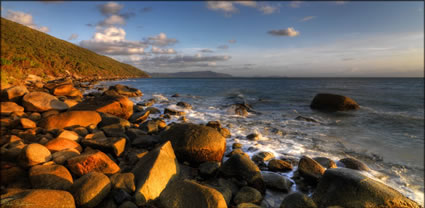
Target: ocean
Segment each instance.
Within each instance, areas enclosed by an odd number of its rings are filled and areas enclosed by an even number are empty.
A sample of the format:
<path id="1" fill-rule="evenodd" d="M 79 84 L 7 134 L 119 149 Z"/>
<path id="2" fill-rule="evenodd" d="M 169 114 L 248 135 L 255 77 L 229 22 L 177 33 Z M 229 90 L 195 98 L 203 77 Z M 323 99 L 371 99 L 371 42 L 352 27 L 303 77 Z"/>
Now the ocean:
<path id="1" fill-rule="evenodd" d="M 133 79 L 99 83 L 103 85 L 112 85 L 118 83 L 137 88 L 144 93 L 144 97 L 132 99 L 136 102 L 141 102 L 150 98 L 156 98 L 159 102 L 153 106 L 161 108 L 167 107 L 178 108 L 175 104 L 179 101 L 191 103 L 194 109 L 186 110 L 186 118 L 191 122 L 201 124 L 213 120 L 218 120 L 231 131 L 232 137 L 228 140 L 228 146 L 235 142 L 243 143 L 245 152 L 252 155 L 259 151 L 270 151 L 279 156 L 300 158 L 303 154 L 310 157 L 324 156 L 337 161 L 345 157 L 354 157 L 364 162 L 373 170 L 369 175 L 401 192 L 419 203 L 424 204 L 424 78 L 219 78 L 178 78 L 174 79 L 164 78 L 153 78 L 149 79 Z M 344 95 L 353 99 L 361 106 L 360 110 L 347 112 L 325 113 L 312 110 L 309 106 L 316 93 L 330 93 Z M 228 105 L 244 101 L 251 105 L 257 113 L 250 113 L 246 118 L 229 113 Z M 261 137 L 260 141 L 249 141 L 244 137 L 251 133 L 259 133 Z M 313 118 L 319 122 L 311 122 L 296 120 L 297 115 Z M 181 97 L 170 97 L 176 93 Z M 172 119 L 168 122 L 177 121 Z"/>

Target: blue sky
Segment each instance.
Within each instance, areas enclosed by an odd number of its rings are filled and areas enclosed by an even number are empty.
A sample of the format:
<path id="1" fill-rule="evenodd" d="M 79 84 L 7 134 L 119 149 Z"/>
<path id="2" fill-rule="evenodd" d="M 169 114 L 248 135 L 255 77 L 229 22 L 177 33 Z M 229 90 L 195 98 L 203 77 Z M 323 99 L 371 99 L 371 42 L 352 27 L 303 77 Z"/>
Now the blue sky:
<path id="1" fill-rule="evenodd" d="M 133 65 L 148 72 L 168 72 L 210 70 L 240 76 L 336 76 L 340 77 L 365 76 L 424 76 L 424 2 L 361 2 L 341 1 L 319 2 L 286 1 L 260 2 L 251 1 L 213 2 L 200 1 L 196 2 L 158 2 L 136 1 L 130 2 L 116 1 L 72 2 L 68 1 L 54 2 L 33 1 L 29 2 L 15 2 L 1 1 L 2 17 L 18 22 L 96 52 Z"/>

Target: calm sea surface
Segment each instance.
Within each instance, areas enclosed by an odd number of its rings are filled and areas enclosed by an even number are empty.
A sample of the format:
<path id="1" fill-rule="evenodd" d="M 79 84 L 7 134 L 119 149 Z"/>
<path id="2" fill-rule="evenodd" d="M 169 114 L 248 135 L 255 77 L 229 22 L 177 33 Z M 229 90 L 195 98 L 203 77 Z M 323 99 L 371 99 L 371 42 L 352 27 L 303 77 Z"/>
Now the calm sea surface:
<path id="1" fill-rule="evenodd" d="M 244 144 L 245 150 L 251 154 L 260 151 L 271 151 L 278 155 L 288 157 L 313 156 L 326 156 L 336 161 L 345 157 L 354 157 L 363 161 L 375 171 L 371 174 L 376 178 L 393 187 L 417 201 L 423 204 L 424 180 L 424 78 L 278 78 L 274 79 L 238 78 L 212 79 L 175 79 L 153 78 L 151 79 L 137 79 L 100 83 L 106 85 L 120 83 L 140 89 L 144 94 L 143 98 L 134 100 L 140 102 L 146 99 L 155 98 L 160 101 L 156 107 L 175 107 L 176 101 L 186 101 L 194 106 L 192 110 L 186 110 L 188 120 L 195 123 L 205 123 L 211 120 L 219 120 L 226 126 L 230 127 L 232 137 L 228 142 L 228 146 L 236 141 Z M 355 100 L 362 108 L 357 111 L 334 113 L 329 114 L 311 110 L 309 105 L 316 93 L 333 93 L 348 96 Z M 230 114 L 228 105 L 244 101 L 251 105 L 260 114 L 251 114 L 246 118 Z M 261 134 L 263 139 L 256 142 L 245 140 L 244 136 L 254 132 Z M 294 120 L 300 115 L 316 119 L 318 123 Z M 182 97 L 170 98 L 174 93 L 179 93 Z M 255 147 L 248 151 L 247 147 Z"/>

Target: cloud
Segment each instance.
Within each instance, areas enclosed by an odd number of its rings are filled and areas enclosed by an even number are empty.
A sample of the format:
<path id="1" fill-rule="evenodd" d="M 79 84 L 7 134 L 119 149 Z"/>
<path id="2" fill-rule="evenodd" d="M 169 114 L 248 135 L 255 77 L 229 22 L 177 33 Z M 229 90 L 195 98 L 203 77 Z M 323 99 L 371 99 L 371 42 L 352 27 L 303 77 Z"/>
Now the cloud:
<path id="1" fill-rule="evenodd" d="M 175 50 L 171 48 L 167 49 L 163 49 L 153 46 L 152 45 L 151 52 L 154 54 L 175 54 L 176 52 Z"/>
<path id="2" fill-rule="evenodd" d="M 168 38 L 166 34 L 164 33 L 160 33 L 157 35 L 152 37 L 148 37 L 147 39 L 147 43 L 152 45 L 155 46 L 163 47 L 165 46 L 172 45 L 178 42 L 176 39 L 172 38 Z"/>
<path id="3" fill-rule="evenodd" d="M 303 2 L 301 1 L 292 1 L 289 3 L 289 7 L 294 8 L 299 8 Z"/>
<path id="4" fill-rule="evenodd" d="M 274 30 L 268 31 L 268 34 L 275 36 L 285 36 L 294 37 L 299 35 L 299 32 L 294 29 L 295 28 L 290 27 L 286 29 L 276 30 Z"/>
<path id="5" fill-rule="evenodd" d="M 213 53 L 214 51 L 210 49 L 202 49 L 200 50 L 199 51 L 199 52 L 204 53 Z"/>
<path id="6" fill-rule="evenodd" d="M 74 34 L 76 33 L 72 34 L 71 35 L 68 39 L 69 40 L 74 40 L 78 39 L 78 34 Z"/>
<path id="7" fill-rule="evenodd" d="M 270 5 L 265 5 L 261 6 L 258 8 L 260 12 L 261 11 L 264 14 L 272 14 L 276 12 L 278 8 Z"/>
<path id="8" fill-rule="evenodd" d="M 215 62 L 221 62 L 229 60 L 232 57 L 228 56 L 202 56 L 200 53 L 195 55 L 185 55 L 165 56 L 143 57 L 140 58 L 139 61 L 135 61 L 127 60 L 126 63 L 132 64 L 139 65 L 143 67 L 158 68 L 164 68 L 169 67 L 167 68 L 194 67 L 214 67 L 218 64 Z"/>
<path id="9" fill-rule="evenodd" d="M 49 32 L 49 28 L 45 26 L 37 26 L 33 21 L 33 17 L 31 14 L 18 11 L 8 10 L 6 16 L 4 17 L 10 20 L 21 24 L 40 31 L 45 33 Z"/>
<path id="10" fill-rule="evenodd" d="M 125 21 L 124 17 L 123 17 L 119 15 L 115 15 L 115 14 L 108 17 L 97 25 L 102 26 L 119 25 L 125 25 L 126 22 Z"/>
<path id="11" fill-rule="evenodd" d="M 246 1 L 234 1 L 233 3 L 239 4 L 244 6 L 251 7 L 255 7 L 257 6 L 257 2 L 256 1 L 248 0 Z"/>
<path id="12" fill-rule="evenodd" d="M 232 39 L 233 40 L 228 40 L 228 42 L 232 44 L 236 43 L 236 40 Z"/>
<path id="13" fill-rule="evenodd" d="M 221 45 L 216 48 L 220 49 L 227 49 L 230 47 L 227 45 Z"/>
<path id="14" fill-rule="evenodd" d="M 108 3 L 100 5 L 99 4 L 99 8 L 102 14 L 107 15 L 118 14 L 123 7 L 124 6 L 115 2 L 108 2 Z"/>
<path id="15" fill-rule="evenodd" d="M 223 1 L 208 1 L 207 4 L 207 8 L 211 10 L 218 11 L 220 11 L 228 13 L 233 13 L 238 11 L 238 10 L 235 6 L 234 8 L 233 2 Z"/>
<path id="16" fill-rule="evenodd" d="M 261 12 L 264 14 L 271 14 L 276 12 L 278 8 L 278 7 L 266 4 L 264 3 L 258 4 L 256 3 L 258 2 L 249 0 L 250 1 L 208 1 L 207 4 L 207 8 L 211 10 L 216 11 L 225 12 L 227 16 L 228 15 L 231 15 L 232 13 L 236 13 L 240 10 L 234 6 L 237 4 L 238 5 L 249 7 L 256 8 Z"/>
<path id="17" fill-rule="evenodd" d="M 298 21 L 303 22 L 309 21 L 316 18 L 316 16 L 307 16 L 303 18 Z"/>

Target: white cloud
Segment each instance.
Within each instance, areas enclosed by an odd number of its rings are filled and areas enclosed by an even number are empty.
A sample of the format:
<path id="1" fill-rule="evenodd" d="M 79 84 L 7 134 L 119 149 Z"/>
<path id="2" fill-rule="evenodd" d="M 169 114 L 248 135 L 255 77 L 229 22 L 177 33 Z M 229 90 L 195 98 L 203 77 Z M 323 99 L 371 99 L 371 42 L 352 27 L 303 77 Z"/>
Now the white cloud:
<path id="1" fill-rule="evenodd" d="M 158 46 L 162 47 L 165 46 L 172 45 L 178 42 L 175 38 L 168 38 L 166 34 L 164 33 L 160 33 L 157 35 L 152 37 L 148 37 L 146 42 L 154 46 Z"/>
<path id="2" fill-rule="evenodd" d="M 285 36 L 294 37 L 299 35 L 300 33 L 293 28 L 291 27 L 288 28 L 279 30 L 272 30 L 267 32 L 270 34 L 276 36 Z"/>
<path id="3" fill-rule="evenodd" d="M 49 28 L 45 26 L 37 26 L 33 21 L 33 17 L 31 14 L 18 11 L 8 10 L 6 16 L 4 17 L 10 20 L 21 24 L 40 31 L 45 33 L 49 32 Z"/>
<path id="4" fill-rule="evenodd" d="M 68 39 L 69 40 L 74 40 L 78 39 L 78 34 L 74 34 L 76 33 L 72 34 L 71 35 Z"/>
<path id="5" fill-rule="evenodd" d="M 125 21 L 124 17 L 123 17 L 119 15 L 112 15 L 108 17 L 107 18 L 98 24 L 101 26 L 118 25 L 125 25 Z"/>
<path id="6" fill-rule="evenodd" d="M 99 4 L 99 8 L 101 12 L 101 13 L 105 15 L 118 14 L 123 7 L 124 6 L 115 2 L 108 2 L 108 3 L 100 5 Z"/>
<path id="7" fill-rule="evenodd" d="M 292 1 L 289 3 L 289 7 L 294 8 L 299 8 L 303 2 L 301 1 Z"/>
<path id="8" fill-rule="evenodd" d="M 208 1 L 207 4 L 207 8 L 211 10 L 218 11 L 227 12 L 225 13 L 230 13 L 237 12 L 238 10 L 235 6 L 234 8 L 233 2 L 225 1 Z"/>
<path id="9" fill-rule="evenodd" d="M 214 67 L 218 64 L 215 62 L 220 62 L 227 61 L 232 57 L 228 56 L 203 56 L 200 54 L 193 55 L 186 55 L 164 56 L 144 57 L 139 61 L 135 61 L 127 60 L 128 64 L 140 65 L 141 67 L 158 68 L 164 69 L 165 68 L 172 69 L 184 67 Z"/>
<path id="10" fill-rule="evenodd" d="M 257 2 L 252 0 L 249 0 L 245 1 L 234 1 L 234 3 L 249 7 L 255 7 L 257 6 Z"/>
<path id="11" fill-rule="evenodd" d="M 176 52 L 175 50 L 171 48 L 165 49 L 160 48 L 153 46 L 152 45 L 151 52 L 154 54 L 175 54 Z"/>
<path id="12" fill-rule="evenodd" d="M 260 6 L 258 9 L 264 14 L 272 14 L 276 12 L 278 8 L 270 5 L 262 5 L 264 6 Z"/>
<path id="13" fill-rule="evenodd" d="M 256 8 L 261 12 L 264 14 L 270 14 L 275 13 L 278 9 L 278 7 L 263 3 L 259 4 L 258 5 L 256 1 L 252 1 L 251 0 L 247 1 L 208 1 L 207 4 L 207 8 L 214 11 L 218 11 L 223 12 L 230 16 L 233 13 L 235 13 L 239 11 L 235 6 L 237 4 L 243 6 L 249 7 Z"/>
<path id="14" fill-rule="evenodd" d="M 309 21 L 316 18 L 316 16 L 307 16 L 303 18 L 298 21 L 303 22 Z"/>

